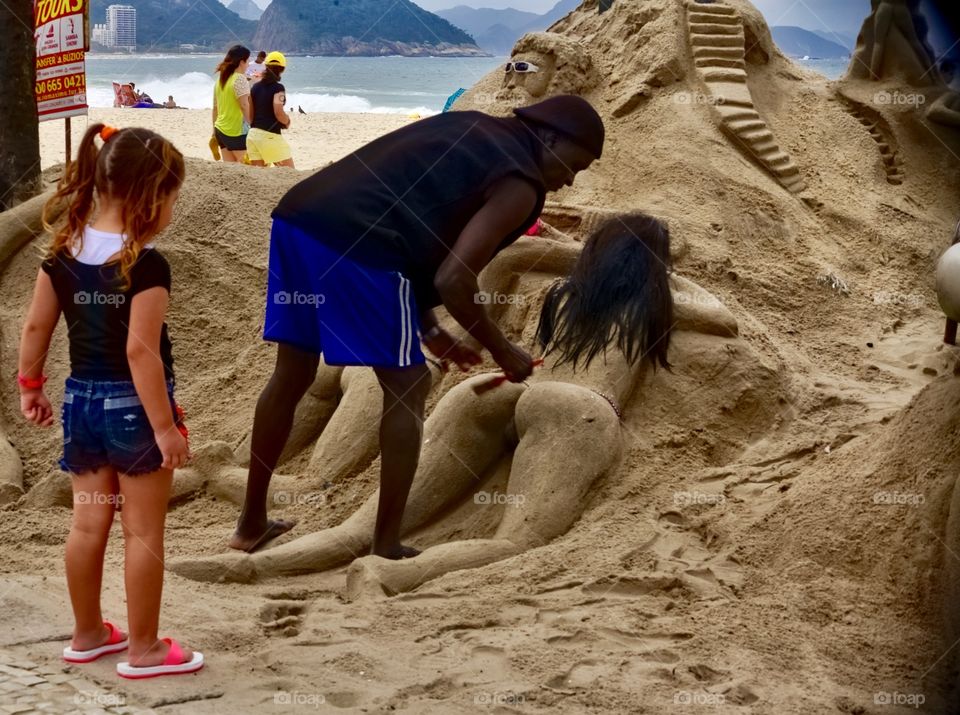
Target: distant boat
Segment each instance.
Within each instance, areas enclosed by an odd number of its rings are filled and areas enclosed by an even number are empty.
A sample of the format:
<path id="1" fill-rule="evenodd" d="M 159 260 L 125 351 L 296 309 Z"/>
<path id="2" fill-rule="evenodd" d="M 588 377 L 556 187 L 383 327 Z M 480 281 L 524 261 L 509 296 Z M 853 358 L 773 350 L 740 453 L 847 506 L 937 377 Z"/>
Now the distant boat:
<path id="1" fill-rule="evenodd" d="M 808 55 L 804 55 L 801 59 L 802 61 L 806 61 L 810 60 L 810 56 Z"/>

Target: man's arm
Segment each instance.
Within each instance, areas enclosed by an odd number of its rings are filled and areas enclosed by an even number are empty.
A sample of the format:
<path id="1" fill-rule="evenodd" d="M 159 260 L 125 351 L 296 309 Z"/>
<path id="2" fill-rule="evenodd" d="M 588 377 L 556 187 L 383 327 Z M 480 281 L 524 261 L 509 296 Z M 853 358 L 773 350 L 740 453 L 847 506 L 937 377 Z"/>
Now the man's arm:
<path id="1" fill-rule="evenodd" d="M 438 271 L 434 283 L 443 303 L 453 318 L 482 345 L 486 348 L 512 379 L 524 379 L 530 372 L 530 356 L 508 341 L 477 298 L 478 290 L 477 276 L 490 261 L 496 249 L 506 237 L 520 228 L 536 207 L 538 197 L 533 185 L 518 177 L 508 176 L 491 187 L 485 204 L 473 217 L 466 226 Z"/>

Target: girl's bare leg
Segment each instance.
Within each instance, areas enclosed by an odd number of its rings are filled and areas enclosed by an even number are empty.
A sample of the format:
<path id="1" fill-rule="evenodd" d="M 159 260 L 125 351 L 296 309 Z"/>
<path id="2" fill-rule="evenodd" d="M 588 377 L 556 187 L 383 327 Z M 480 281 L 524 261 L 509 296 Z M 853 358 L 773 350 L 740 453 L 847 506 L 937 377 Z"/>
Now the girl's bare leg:
<path id="1" fill-rule="evenodd" d="M 146 667 L 162 664 L 170 647 L 158 639 L 158 629 L 164 574 L 164 527 L 173 475 L 172 470 L 162 469 L 155 472 L 134 476 L 120 475 L 119 483 L 122 506 L 121 514 L 125 543 L 125 581 L 130 635 L 129 662 L 133 667 Z M 185 658 L 192 658 L 192 651 L 184 649 Z"/>
<path id="2" fill-rule="evenodd" d="M 100 600 L 105 549 L 114 517 L 118 488 L 116 471 L 109 467 L 104 467 L 95 471 L 72 476 L 73 496 L 73 514 L 71 528 L 66 544 L 66 575 L 75 621 L 74 633 L 71 647 L 75 650 L 88 650 L 104 645 L 111 633 L 103 623 Z"/>

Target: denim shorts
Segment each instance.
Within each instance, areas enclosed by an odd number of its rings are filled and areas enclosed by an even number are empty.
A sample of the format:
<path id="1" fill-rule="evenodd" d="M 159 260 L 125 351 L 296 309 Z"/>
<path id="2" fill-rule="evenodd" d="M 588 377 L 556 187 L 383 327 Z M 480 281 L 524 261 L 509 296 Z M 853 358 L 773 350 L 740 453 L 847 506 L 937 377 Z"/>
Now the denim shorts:
<path id="1" fill-rule="evenodd" d="M 154 432 L 132 381 L 88 381 L 71 377 L 66 380 L 61 419 L 63 427 L 64 453 L 59 465 L 63 471 L 79 474 L 108 466 L 114 467 L 119 473 L 130 475 L 149 473 L 161 469 L 163 458 L 154 438 Z M 173 380 L 167 380 L 167 390 L 175 422 L 177 417 L 173 393 Z"/>

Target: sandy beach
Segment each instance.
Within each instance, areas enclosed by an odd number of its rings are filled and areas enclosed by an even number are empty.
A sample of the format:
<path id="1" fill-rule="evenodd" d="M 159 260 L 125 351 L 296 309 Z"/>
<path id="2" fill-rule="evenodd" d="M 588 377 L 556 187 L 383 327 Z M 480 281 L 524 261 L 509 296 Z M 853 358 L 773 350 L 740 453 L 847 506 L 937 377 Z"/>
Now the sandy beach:
<path id="1" fill-rule="evenodd" d="M 73 626 L 62 561 L 72 502 L 68 478 L 56 469 L 62 433 L 28 427 L 19 413 L 15 380 L 19 335 L 45 239 L 39 223 L 41 197 L 0 215 L 0 368 L 0 524 L 0 690 L 33 707 L 45 691 L 58 711 L 185 713 L 599 713 L 890 714 L 956 712 L 956 607 L 960 589 L 960 351 L 943 342 L 944 319 L 933 284 L 937 261 L 954 237 L 960 169 L 960 130 L 932 122 L 925 113 L 947 90 L 852 78 L 832 82 L 793 63 L 774 47 L 764 18 L 747 0 L 691 5 L 697 11 L 724 14 L 725 23 L 691 23 L 684 2 L 619 0 L 602 15 L 587 1 L 524 57 L 556 56 L 547 93 L 578 92 L 600 109 L 608 133 L 603 158 L 548 200 L 544 236 L 518 240 L 480 275 L 481 290 L 511 296 L 489 307 L 509 338 L 533 350 L 543 298 L 595 227 L 610 217 L 641 210 L 669 223 L 677 286 L 669 370 L 624 370 L 619 417 L 592 379 L 547 365 L 507 398 L 478 398 L 463 382 L 496 369 L 490 359 L 469 373 L 438 374 L 427 402 L 426 439 L 404 537 L 426 553 L 396 567 L 366 558 L 380 463 L 377 433 L 381 395 L 369 369 L 324 368 L 297 412 L 295 433 L 274 480 L 269 513 L 299 523 L 257 556 L 241 556 L 226 549 L 243 497 L 253 411 L 275 361 L 275 347 L 262 341 L 271 209 L 299 178 L 411 119 L 382 114 L 295 114 L 290 139 L 299 171 L 214 164 L 208 150 L 210 115 L 207 111 L 93 110 L 89 119 L 155 128 L 188 155 L 187 176 L 171 226 L 156 242 L 172 266 L 171 332 L 179 398 L 187 412 L 196 459 L 176 477 L 168 521 L 162 630 L 204 652 L 208 663 L 198 675 L 120 682 L 109 657 L 88 666 L 64 666 L 59 656 Z M 123 543 L 116 523 L 106 557 L 104 615 L 124 624 Z M 501 68 L 469 90 L 455 108 L 506 114 L 529 94 L 496 99 L 504 81 Z M 69 369 L 67 332 L 60 326 L 50 348 L 48 394 L 57 409 Z M 694 62 L 695 24 L 722 35 L 722 57 Z M 44 168 L 62 162 L 62 122 L 41 125 Z M 911 104 L 875 100 L 882 93 L 924 97 Z M 433 490 L 415 491 L 427 475 Z"/>
<path id="2" fill-rule="evenodd" d="M 340 158 L 356 148 L 383 134 L 403 126 L 413 120 L 404 115 L 384 114 L 318 113 L 303 115 L 294 112 L 292 128 L 284 133 L 290 144 L 297 169 L 314 170 Z M 211 133 L 211 110 L 121 109 L 103 109 L 91 108 L 88 116 L 74 117 L 71 122 L 74 149 L 90 123 L 103 122 L 119 128 L 137 126 L 149 128 L 170 139 L 185 156 L 213 160 L 208 144 Z M 45 169 L 64 160 L 64 121 L 49 121 L 40 124 L 41 157 L 42 165 Z"/>

